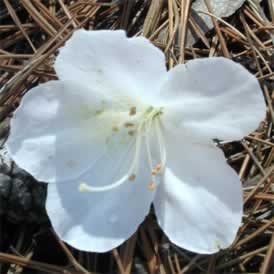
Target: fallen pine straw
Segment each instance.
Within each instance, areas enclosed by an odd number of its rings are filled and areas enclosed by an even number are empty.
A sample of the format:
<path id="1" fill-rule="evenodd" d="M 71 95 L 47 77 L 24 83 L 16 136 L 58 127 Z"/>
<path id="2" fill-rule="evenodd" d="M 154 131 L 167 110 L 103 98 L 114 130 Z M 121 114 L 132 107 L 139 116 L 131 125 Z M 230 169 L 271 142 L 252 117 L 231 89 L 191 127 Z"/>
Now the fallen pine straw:
<path id="1" fill-rule="evenodd" d="M 219 144 L 226 154 L 229 163 L 237 170 L 243 182 L 245 210 L 242 226 L 232 247 L 215 255 L 197 255 L 174 246 L 165 238 L 156 223 L 152 212 L 138 230 L 121 248 L 102 255 L 76 251 L 53 236 L 49 224 L 28 224 L 22 223 L 13 225 L 5 215 L 0 216 L 0 273 L 13 273 L 14 268 L 18 273 L 28 273 L 28 269 L 34 269 L 39 273 L 119 273 L 123 274 L 134 273 L 159 273 L 163 274 L 188 273 L 270 273 L 274 271 L 273 261 L 274 243 L 274 218 L 273 214 L 274 194 L 274 170 L 273 166 L 274 154 L 273 131 L 274 118 L 273 105 L 274 94 L 273 89 L 273 30 L 274 14 L 271 0 L 263 0 L 260 7 L 255 0 L 248 0 L 242 8 L 229 18 L 218 18 L 212 12 L 211 2 L 207 0 L 208 15 L 214 23 L 214 29 L 205 34 L 191 9 L 191 1 L 168 0 L 82 1 L 20 1 L 4 0 L 0 5 L 0 122 L 4 124 L 18 105 L 22 96 L 34 85 L 56 78 L 52 65 L 58 48 L 67 40 L 75 29 L 84 27 L 88 29 L 125 29 L 129 36 L 144 35 L 165 52 L 168 68 L 193 58 L 213 56 L 224 56 L 240 63 L 256 75 L 261 84 L 268 110 L 266 118 L 257 131 L 246 137 L 242 142 L 224 143 Z M 200 40 L 192 46 L 186 46 L 189 33 L 190 28 Z M 7 136 L 7 127 L 0 127 L 0 136 Z"/>

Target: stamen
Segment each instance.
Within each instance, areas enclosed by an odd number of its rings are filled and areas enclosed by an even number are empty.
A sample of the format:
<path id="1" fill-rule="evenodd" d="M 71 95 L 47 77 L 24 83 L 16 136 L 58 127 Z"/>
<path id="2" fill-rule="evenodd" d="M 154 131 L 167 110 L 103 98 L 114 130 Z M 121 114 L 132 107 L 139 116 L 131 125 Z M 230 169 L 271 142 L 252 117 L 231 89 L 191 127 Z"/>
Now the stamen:
<path id="1" fill-rule="evenodd" d="M 134 123 L 128 122 L 127 122 L 123 125 L 127 128 L 130 127 L 134 127 Z"/>
<path id="2" fill-rule="evenodd" d="M 130 130 L 129 132 L 128 130 L 128 135 L 133 136 L 134 136 L 135 132 L 134 130 Z"/>
<path id="3" fill-rule="evenodd" d="M 158 173 L 161 169 L 161 163 L 158 163 L 155 168 L 155 169 Z"/>
<path id="4" fill-rule="evenodd" d="M 162 133 L 161 122 L 159 116 L 163 113 L 161 109 L 154 109 L 153 107 L 149 107 L 144 113 L 141 117 L 136 130 L 129 130 L 128 133 L 131 137 L 132 136 L 136 135 L 135 142 L 135 151 L 132 162 L 128 170 L 121 178 L 117 180 L 113 183 L 109 185 L 103 186 L 91 186 L 83 182 L 79 184 L 79 192 L 100 192 L 110 190 L 115 188 L 123 184 L 128 181 L 132 181 L 136 179 L 136 175 L 139 169 L 139 161 L 142 144 L 142 139 L 144 138 L 149 166 L 151 171 L 151 181 L 149 185 L 149 190 L 154 190 L 156 186 L 155 181 L 155 176 L 160 173 L 165 166 L 166 162 L 166 151 L 164 138 Z M 159 146 L 160 154 L 160 161 L 157 165 L 153 167 L 152 155 L 151 150 L 151 133 L 152 125 L 155 125 L 155 130 Z M 136 115 L 136 107 L 131 107 L 128 115 Z M 123 125 L 126 127 L 132 127 L 135 125 L 131 122 L 127 122 Z M 118 131 L 118 127 L 113 124 L 112 131 Z"/>
<path id="5" fill-rule="evenodd" d="M 134 180 L 136 177 L 135 173 L 136 174 L 138 170 L 139 166 L 139 159 L 141 147 L 141 139 L 142 135 L 138 133 L 136 140 L 135 152 L 133 160 L 128 172 L 121 178 L 113 183 L 109 185 L 103 186 L 102 187 L 94 186 L 95 187 L 85 184 L 87 183 L 80 183 L 79 187 L 79 191 L 82 192 L 101 192 L 113 189 L 121 185 L 129 180 Z"/>
<path id="6" fill-rule="evenodd" d="M 134 106 L 135 107 L 131 107 L 129 111 L 129 115 L 132 116 L 136 114 L 136 107 Z"/>
<path id="7" fill-rule="evenodd" d="M 149 166 L 150 164 L 150 169 L 153 170 L 153 167 L 152 158 L 150 144 L 149 136 L 149 132 L 151 128 L 151 123 L 149 123 L 145 128 L 145 141 L 146 149 L 148 158 Z"/>
<path id="8" fill-rule="evenodd" d="M 161 169 L 161 164 L 160 163 L 156 165 L 152 170 L 152 175 L 156 176 L 156 175 L 160 173 Z"/>
<path id="9" fill-rule="evenodd" d="M 120 131 L 119 130 L 118 126 L 113 125 L 115 126 L 112 127 L 112 131 L 116 132 Z"/>
<path id="10" fill-rule="evenodd" d="M 162 133 L 160 119 L 156 119 L 155 123 L 158 140 L 159 147 L 160 151 L 160 157 L 161 165 L 160 169 L 164 169 L 166 164 L 166 152 L 165 141 Z"/>
<path id="11" fill-rule="evenodd" d="M 131 181 L 134 181 L 136 179 L 136 175 L 134 174 L 131 175 L 127 178 Z"/>
<path id="12" fill-rule="evenodd" d="M 117 181 L 113 184 L 105 186 L 99 187 L 95 187 L 88 185 L 85 183 L 80 183 L 79 187 L 79 191 L 82 192 L 100 192 L 110 190 L 115 188 L 121 185 L 126 181 L 128 180 L 129 176 L 125 175 L 127 176 L 123 176 L 120 180 Z"/>
<path id="13" fill-rule="evenodd" d="M 152 181 L 149 185 L 149 189 L 152 190 L 154 190 L 156 188 L 156 184 L 153 182 Z"/>

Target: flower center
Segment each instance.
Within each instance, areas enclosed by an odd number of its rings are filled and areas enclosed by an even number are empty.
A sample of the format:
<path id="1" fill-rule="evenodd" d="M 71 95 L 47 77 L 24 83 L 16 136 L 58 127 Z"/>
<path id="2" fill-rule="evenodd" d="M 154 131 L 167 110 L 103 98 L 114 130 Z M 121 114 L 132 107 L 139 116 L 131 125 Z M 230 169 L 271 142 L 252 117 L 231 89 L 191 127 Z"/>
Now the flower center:
<path id="1" fill-rule="evenodd" d="M 123 184 L 128 181 L 133 181 L 136 179 L 139 167 L 140 158 L 140 154 L 143 146 L 145 146 L 146 154 L 149 166 L 151 172 L 151 176 L 149 185 L 149 189 L 153 190 L 156 186 L 156 176 L 160 174 L 164 170 L 166 162 L 166 151 L 164 138 L 162 125 L 161 120 L 161 116 L 163 113 L 163 107 L 155 108 L 150 106 L 143 113 L 138 120 L 138 125 L 136 129 L 136 134 L 131 136 L 135 136 L 135 150 L 132 162 L 128 170 L 121 178 L 109 185 L 103 186 L 92 186 L 85 183 L 80 183 L 79 188 L 79 192 L 100 192 L 110 190 L 115 188 Z M 155 135 L 157 142 L 157 146 L 159 150 L 159 160 L 156 165 L 153 162 L 152 150 L 151 145 L 151 141 Z M 136 114 L 136 107 L 131 107 L 129 110 L 129 115 L 132 116 Z"/>

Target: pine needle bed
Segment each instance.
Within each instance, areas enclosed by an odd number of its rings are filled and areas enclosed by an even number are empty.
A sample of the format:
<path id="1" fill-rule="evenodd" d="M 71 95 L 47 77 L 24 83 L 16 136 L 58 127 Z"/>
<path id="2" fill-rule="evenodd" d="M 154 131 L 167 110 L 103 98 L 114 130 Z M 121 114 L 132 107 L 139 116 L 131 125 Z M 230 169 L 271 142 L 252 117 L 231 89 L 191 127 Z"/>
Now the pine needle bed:
<path id="1" fill-rule="evenodd" d="M 3 158 L 0 168 L 0 266 L 1 273 L 145 273 L 264 273 L 273 273 L 274 233 L 274 143 L 273 135 L 274 119 L 273 102 L 274 98 L 273 69 L 274 10 L 272 0 L 263 0 L 259 6 L 255 0 L 247 1 L 234 15 L 224 19 L 214 16 L 208 0 L 208 15 L 213 20 L 214 29 L 206 33 L 196 20 L 190 7 L 191 1 L 170 0 L 78 1 L 26 1 L 2 0 L 0 6 L 0 135 L 3 141 L 8 135 L 10 118 L 25 93 L 33 86 L 56 78 L 52 65 L 59 48 L 71 35 L 74 30 L 79 28 L 94 29 L 126 29 L 128 36 L 144 35 L 165 52 L 168 68 L 173 67 L 176 63 L 195 58 L 213 56 L 224 56 L 242 64 L 259 79 L 267 106 L 267 115 L 257 131 L 238 142 L 220 143 L 229 163 L 238 173 L 243 183 L 245 212 L 242 225 L 235 242 L 230 248 L 214 255 L 199 255 L 180 249 L 169 242 L 157 225 L 153 211 L 149 215 L 136 233 L 121 247 L 105 254 L 79 252 L 67 246 L 57 238 L 51 228 L 44 209 L 46 187 L 36 183 L 34 179 L 12 163 L 7 164 Z M 198 41 L 194 44 L 188 43 L 190 29 Z M 3 190 L 4 181 L 11 187 Z"/>

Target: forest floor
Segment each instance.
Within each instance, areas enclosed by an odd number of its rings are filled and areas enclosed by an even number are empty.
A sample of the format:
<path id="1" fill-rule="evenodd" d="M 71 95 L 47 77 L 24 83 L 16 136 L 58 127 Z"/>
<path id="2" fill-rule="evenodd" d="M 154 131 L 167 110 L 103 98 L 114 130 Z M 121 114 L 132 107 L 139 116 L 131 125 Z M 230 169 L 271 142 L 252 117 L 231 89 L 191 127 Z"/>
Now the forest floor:
<path id="1" fill-rule="evenodd" d="M 0 139 L 8 136 L 9 120 L 24 94 L 33 86 L 57 78 L 52 66 L 58 50 L 71 35 L 74 30 L 79 28 L 94 29 L 126 29 L 128 36 L 143 35 L 166 53 L 167 68 L 194 58 L 217 56 L 224 56 L 240 63 L 256 76 L 260 82 L 267 106 L 267 116 L 257 130 L 239 142 L 221 143 L 229 164 L 238 172 L 243 183 L 244 205 L 244 213 L 243 222 L 233 246 L 214 255 L 201 255 L 192 253 L 175 246 L 164 236 L 157 224 L 152 211 L 134 235 L 119 248 L 105 254 L 80 252 L 66 245 L 55 236 L 43 208 L 36 209 L 37 205 L 33 204 L 27 208 L 28 212 L 20 211 L 16 197 L 9 200 L 9 210 L 1 210 L 2 201 L 0 196 L 0 273 L 54 273 L 58 274 L 85 273 L 158 273 L 162 274 L 189 273 L 274 273 L 273 259 L 274 243 L 274 141 L 273 143 L 274 117 L 273 105 L 274 99 L 273 71 L 274 15 L 272 0 L 264 0 L 259 4 L 254 0 L 246 1 L 244 5 L 231 16 L 221 19 L 212 15 L 212 11 L 209 4 L 208 13 L 214 26 L 212 30 L 206 32 L 191 10 L 191 1 L 170 0 L 81 1 L 27 1 L 1 0 L 0 8 Z M 193 44 L 187 42 L 189 29 L 198 41 Z M 0 174 L 8 174 L 13 182 L 17 175 L 13 175 L 2 168 Z M 36 211 L 40 213 L 36 217 L 30 214 Z M 24 184 L 27 177 L 21 176 L 21 180 Z M 34 195 L 32 189 L 28 195 Z M 41 196 L 46 191 L 41 189 Z"/>

